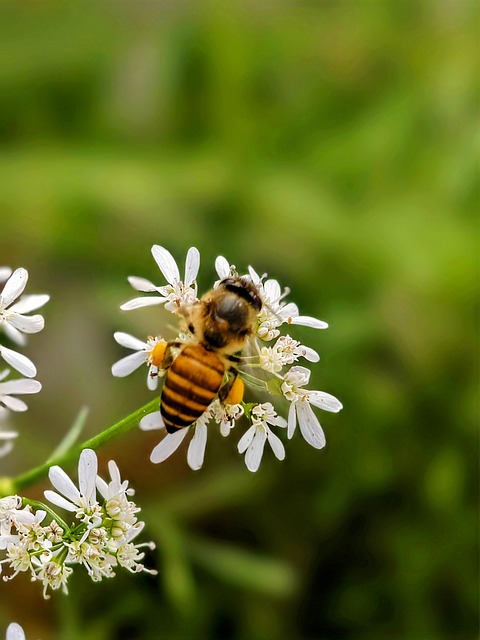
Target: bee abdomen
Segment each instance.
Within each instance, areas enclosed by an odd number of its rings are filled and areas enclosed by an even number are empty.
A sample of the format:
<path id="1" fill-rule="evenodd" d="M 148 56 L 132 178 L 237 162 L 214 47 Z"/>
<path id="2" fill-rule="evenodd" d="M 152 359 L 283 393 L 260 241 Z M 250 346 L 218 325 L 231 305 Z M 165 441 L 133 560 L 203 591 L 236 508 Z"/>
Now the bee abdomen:
<path id="1" fill-rule="evenodd" d="M 186 346 L 174 361 L 168 372 L 162 393 L 160 410 L 167 430 L 170 433 L 190 425 L 201 416 L 215 397 L 222 383 L 225 367 L 216 354 L 206 349 L 201 345 Z"/>

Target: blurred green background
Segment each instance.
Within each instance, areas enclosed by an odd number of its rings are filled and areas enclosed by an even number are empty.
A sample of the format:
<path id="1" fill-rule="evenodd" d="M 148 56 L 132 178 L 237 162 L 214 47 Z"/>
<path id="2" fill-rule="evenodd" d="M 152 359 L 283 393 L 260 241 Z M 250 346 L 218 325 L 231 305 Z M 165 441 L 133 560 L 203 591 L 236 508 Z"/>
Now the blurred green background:
<path id="1" fill-rule="evenodd" d="M 477 254 L 476 191 L 478 4 L 460 0 L 358 0 L 306 2 L 143 2 L 2 2 L 0 12 L 0 264 L 30 269 L 29 293 L 50 292 L 44 333 L 32 337 L 25 351 L 37 364 L 44 390 L 11 425 L 22 432 L 13 453 L 2 461 L 2 474 L 19 473 L 46 459 L 84 404 L 90 409 L 84 435 L 89 437 L 150 400 L 142 372 L 123 380 L 111 378 L 110 365 L 126 353 L 112 341 L 115 329 L 143 336 L 161 332 L 167 319 L 157 308 L 124 313 L 117 307 L 133 295 L 125 278 L 132 273 L 163 282 L 149 251 L 154 242 L 167 247 L 181 263 L 191 244 L 201 250 L 200 290 L 212 286 L 214 257 L 222 253 L 243 271 L 249 263 L 289 287 L 302 312 L 330 322 L 326 333 L 300 328 L 294 334 L 322 354 L 310 385 L 337 395 L 346 407 L 340 415 L 321 414 L 328 447 L 315 452 L 298 436 L 289 443 L 283 464 L 266 454 L 258 474 L 249 474 L 235 448 L 237 439 L 211 435 L 203 470 L 190 472 L 183 450 L 158 467 L 147 461 L 158 436 L 134 430 L 100 451 L 102 472 L 113 456 L 133 486 L 148 528 L 144 537 L 158 543 L 148 562 L 159 569 L 159 578 L 122 573 L 114 580 L 92 585 L 80 570 L 71 578 L 70 595 L 42 601 L 40 586 L 22 576 L 0 587 L 0 636 L 11 619 L 23 624 L 29 640 L 197 639 L 214 640 L 360 639 L 424 640 L 477 638 L 476 314 Z M 41 497 L 45 484 L 30 489 L 29 497 Z"/>

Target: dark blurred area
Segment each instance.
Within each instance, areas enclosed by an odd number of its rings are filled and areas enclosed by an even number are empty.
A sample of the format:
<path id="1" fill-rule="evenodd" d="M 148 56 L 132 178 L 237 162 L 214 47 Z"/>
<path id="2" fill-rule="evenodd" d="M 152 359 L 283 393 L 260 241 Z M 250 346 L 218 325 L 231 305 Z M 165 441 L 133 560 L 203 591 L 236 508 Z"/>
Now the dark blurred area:
<path id="1" fill-rule="evenodd" d="M 57 640 L 289 640 L 295 638 L 353 640 L 468 640 L 478 637 L 477 398 L 478 138 L 478 5 L 468 1 L 428 0 L 161 2 L 133 2 L 2 2 L 0 15 L 0 264 L 29 269 L 28 293 L 49 292 L 45 329 L 22 351 L 36 362 L 43 390 L 10 425 L 21 432 L 12 455 L 0 461 L 3 475 L 20 473 L 46 460 L 85 404 L 90 410 L 83 437 L 89 437 L 151 400 L 142 372 L 122 380 L 111 377 L 110 365 L 127 353 L 114 343 L 113 332 L 120 329 L 140 337 L 161 332 L 169 317 L 157 308 L 122 313 L 118 306 L 134 295 L 126 276 L 139 275 L 164 284 L 149 251 L 153 243 L 167 247 L 181 264 L 190 245 L 201 250 L 200 291 L 215 281 L 214 260 L 221 253 L 242 271 L 250 264 L 289 287 L 302 313 L 330 322 L 326 333 L 300 327 L 292 334 L 322 354 L 309 385 L 339 396 L 345 407 L 339 415 L 318 413 L 327 436 L 327 448 L 315 452 L 298 436 L 286 444 L 287 456 L 282 464 L 266 453 L 258 474 L 249 474 L 235 448 L 238 437 L 225 439 L 212 430 L 202 471 L 189 470 L 184 448 L 158 467 L 147 461 L 158 435 L 134 430 L 99 451 L 102 473 L 112 457 L 130 481 L 147 524 L 146 537 L 158 545 L 147 563 L 160 571 L 157 578 L 119 573 L 116 579 L 92 585 L 81 568 L 71 579 L 70 594 L 43 601 L 40 586 L 23 575 L 1 586 L 0 629 L 14 619 L 23 625 L 28 639 Z M 45 484 L 30 489 L 29 496 L 41 498 Z"/>

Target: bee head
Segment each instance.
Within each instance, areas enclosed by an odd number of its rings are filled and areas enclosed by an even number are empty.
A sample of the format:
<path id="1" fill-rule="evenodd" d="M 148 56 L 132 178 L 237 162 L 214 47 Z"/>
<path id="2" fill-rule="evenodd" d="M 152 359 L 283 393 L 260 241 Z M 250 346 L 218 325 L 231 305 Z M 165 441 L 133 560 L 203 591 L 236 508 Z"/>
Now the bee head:
<path id="1" fill-rule="evenodd" d="M 246 339 L 252 333 L 257 314 L 261 310 L 263 303 L 256 288 L 248 278 L 229 277 L 221 281 L 217 288 L 212 291 L 206 301 L 206 314 L 203 335 L 205 342 L 215 349 L 227 349 L 232 352 L 236 351 L 242 347 Z"/>

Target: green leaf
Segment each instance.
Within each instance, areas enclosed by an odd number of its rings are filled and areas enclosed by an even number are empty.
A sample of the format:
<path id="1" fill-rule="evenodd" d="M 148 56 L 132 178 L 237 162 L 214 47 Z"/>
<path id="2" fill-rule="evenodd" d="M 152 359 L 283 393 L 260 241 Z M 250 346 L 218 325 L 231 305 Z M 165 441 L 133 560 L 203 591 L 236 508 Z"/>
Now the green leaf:
<path id="1" fill-rule="evenodd" d="M 198 538 L 188 538 L 188 550 L 196 563 L 229 584 L 266 595 L 281 598 L 289 596 L 296 588 L 298 584 L 298 576 L 294 568 L 285 561 L 258 554 L 236 547 L 217 542 L 213 542 Z"/>

